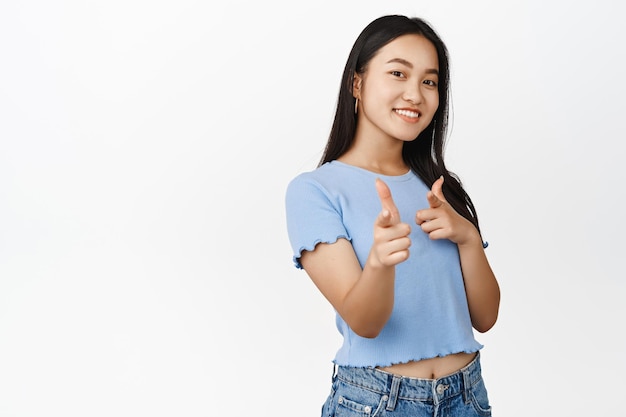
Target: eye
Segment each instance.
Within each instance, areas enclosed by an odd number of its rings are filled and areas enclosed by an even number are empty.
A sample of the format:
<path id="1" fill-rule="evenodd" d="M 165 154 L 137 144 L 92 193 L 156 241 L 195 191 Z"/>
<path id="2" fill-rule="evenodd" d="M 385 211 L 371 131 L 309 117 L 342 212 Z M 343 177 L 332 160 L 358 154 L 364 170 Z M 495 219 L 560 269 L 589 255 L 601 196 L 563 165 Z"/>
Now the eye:
<path id="1" fill-rule="evenodd" d="M 425 84 L 431 87 L 437 87 L 437 82 L 433 80 L 425 80 L 424 83 Z"/>
<path id="2" fill-rule="evenodd" d="M 395 77 L 403 78 L 406 76 L 400 71 L 392 71 L 389 73 Z"/>

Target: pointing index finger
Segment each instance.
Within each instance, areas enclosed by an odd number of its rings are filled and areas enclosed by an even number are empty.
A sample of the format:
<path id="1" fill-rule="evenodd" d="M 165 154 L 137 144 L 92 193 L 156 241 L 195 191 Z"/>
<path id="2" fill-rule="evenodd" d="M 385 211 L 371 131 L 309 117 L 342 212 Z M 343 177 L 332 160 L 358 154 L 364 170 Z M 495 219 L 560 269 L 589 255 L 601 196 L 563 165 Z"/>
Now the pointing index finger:
<path id="1" fill-rule="evenodd" d="M 442 201 L 431 191 L 430 190 L 427 194 L 427 198 L 430 208 L 438 208 L 443 205 L 443 201 Z"/>
<path id="2" fill-rule="evenodd" d="M 400 218 L 398 210 L 394 202 L 389 188 L 383 180 L 376 178 L 376 187 L 383 211 L 387 211 L 391 216 L 393 223 L 400 223 Z"/>
<path id="3" fill-rule="evenodd" d="M 431 208 L 437 208 L 441 206 L 446 200 L 443 194 L 442 186 L 443 186 L 444 179 L 443 175 L 434 182 L 430 191 L 428 192 L 427 197 L 429 204 Z"/>

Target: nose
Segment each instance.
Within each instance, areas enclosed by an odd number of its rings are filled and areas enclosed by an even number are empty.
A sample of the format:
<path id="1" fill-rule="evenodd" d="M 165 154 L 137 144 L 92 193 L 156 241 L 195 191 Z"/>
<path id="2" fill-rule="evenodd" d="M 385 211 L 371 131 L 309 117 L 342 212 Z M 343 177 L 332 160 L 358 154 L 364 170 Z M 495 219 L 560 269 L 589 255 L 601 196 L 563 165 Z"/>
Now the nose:
<path id="1" fill-rule="evenodd" d="M 423 97 L 419 84 L 415 84 L 411 83 L 412 84 L 408 85 L 404 93 L 403 98 L 408 101 L 414 104 L 421 104 Z"/>

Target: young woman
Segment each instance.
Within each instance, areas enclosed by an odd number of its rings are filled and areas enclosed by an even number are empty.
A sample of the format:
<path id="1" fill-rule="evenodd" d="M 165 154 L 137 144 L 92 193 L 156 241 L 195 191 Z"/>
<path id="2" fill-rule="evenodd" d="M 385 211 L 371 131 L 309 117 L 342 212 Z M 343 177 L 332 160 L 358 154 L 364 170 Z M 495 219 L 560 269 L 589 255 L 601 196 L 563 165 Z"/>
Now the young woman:
<path id="1" fill-rule="evenodd" d="M 371 22 L 358 37 L 348 57 L 342 79 L 335 118 L 325 152 L 317 170 L 298 175 L 288 186 L 286 198 L 287 222 L 296 267 L 303 268 L 337 312 L 336 322 L 344 343 L 337 352 L 331 392 L 322 409 L 323 416 L 489 416 L 491 412 L 481 374 L 479 356 L 482 345 L 475 340 L 473 329 L 484 333 L 496 323 L 500 296 L 498 284 L 487 260 L 474 206 L 457 177 L 447 170 L 442 157 L 447 124 L 449 67 L 446 47 L 431 27 L 421 19 L 386 15 Z"/>

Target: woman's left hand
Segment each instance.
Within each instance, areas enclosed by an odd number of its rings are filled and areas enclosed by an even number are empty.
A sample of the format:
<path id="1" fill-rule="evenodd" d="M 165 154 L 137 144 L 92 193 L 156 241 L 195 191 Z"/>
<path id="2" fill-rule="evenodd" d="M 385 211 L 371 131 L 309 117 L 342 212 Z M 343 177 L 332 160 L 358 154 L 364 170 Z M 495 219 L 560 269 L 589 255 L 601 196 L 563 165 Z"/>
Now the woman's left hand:
<path id="1" fill-rule="evenodd" d="M 443 194 L 442 187 L 444 180 L 443 176 L 434 182 L 431 189 L 427 194 L 427 198 L 430 207 L 426 209 L 420 210 L 416 213 L 416 223 L 429 235 L 430 239 L 448 239 L 460 245 L 472 242 L 475 240 L 480 241 L 480 236 L 477 230 L 472 223 L 456 212 L 453 208 L 446 200 Z"/>

